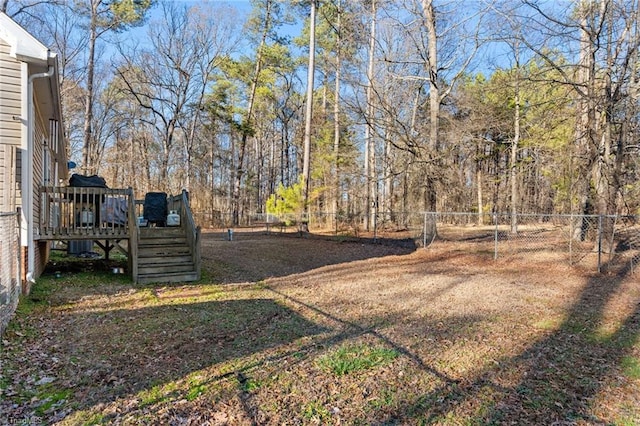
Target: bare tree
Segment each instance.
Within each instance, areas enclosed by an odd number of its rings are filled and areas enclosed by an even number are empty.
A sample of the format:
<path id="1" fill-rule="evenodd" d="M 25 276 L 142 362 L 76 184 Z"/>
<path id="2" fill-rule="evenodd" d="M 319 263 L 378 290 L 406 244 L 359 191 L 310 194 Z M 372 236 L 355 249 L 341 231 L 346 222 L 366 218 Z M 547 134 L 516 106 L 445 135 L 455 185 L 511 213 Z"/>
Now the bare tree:
<path id="1" fill-rule="evenodd" d="M 66 2 L 63 0 L 32 0 L 28 1 L 22 0 L 0 0 L 0 11 L 8 15 L 14 19 L 21 20 L 25 14 L 30 18 L 33 18 L 41 22 L 47 21 L 42 19 L 39 10 L 42 10 L 42 7 L 59 6 L 64 6 Z"/>
<path id="2" fill-rule="evenodd" d="M 96 71 L 96 45 L 99 39 L 109 32 L 122 30 L 129 26 L 138 24 L 143 20 L 146 12 L 153 4 L 152 0 L 143 0 L 136 2 L 121 0 L 85 0 L 76 2 L 78 12 L 88 18 L 88 50 L 86 66 L 85 111 L 83 137 L 83 160 L 82 167 L 85 173 L 94 173 L 97 166 L 95 158 L 91 158 L 92 146 L 98 143 L 93 134 L 92 124 L 93 120 L 93 109 L 95 94 L 94 82 Z"/>
<path id="3" fill-rule="evenodd" d="M 624 145 L 629 142 L 622 129 L 629 129 L 635 118 L 626 113 L 627 100 L 633 94 L 633 85 L 637 80 L 634 63 L 640 44 L 637 25 L 637 19 L 639 6 L 637 1 L 599 0 L 595 1 L 583 1 L 570 5 L 568 9 L 558 8 L 547 8 L 535 2 L 524 1 L 533 18 L 529 22 L 527 30 L 529 37 L 522 37 L 521 42 L 542 58 L 549 67 L 557 71 L 560 77 L 558 82 L 572 87 L 578 108 L 575 135 L 576 147 L 574 167 L 582 172 L 575 180 L 575 195 L 579 202 L 575 209 L 579 213 L 613 214 L 618 210 L 622 180 L 619 167 L 627 160 L 629 152 Z M 553 48 L 566 54 L 560 59 L 549 55 Z M 578 64 L 568 64 L 564 57 L 578 57 Z"/>
<path id="4" fill-rule="evenodd" d="M 206 13 L 200 13 L 199 9 L 166 3 L 163 6 L 163 16 L 161 21 L 150 27 L 149 33 L 152 48 L 122 51 L 121 63 L 115 71 L 123 83 L 127 93 L 135 98 L 139 105 L 150 112 L 153 118 L 148 123 L 157 133 L 161 142 L 161 151 L 157 184 L 159 188 L 170 189 L 170 160 L 174 152 L 176 140 L 181 136 L 188 139 L 196 134 L 194 127 L 198 123 L 197 115 L 204 98 L 205 88 L 210 73 L 235 45 L 234 40 L 234 26 L 219 25 L 218 22 L 232 22 L 214 19 L 217 15 L 210 10 Z M 229 10 L 217 12 L 229 14 Z M 189 141 L 185 146 L 189 147 Z"/>

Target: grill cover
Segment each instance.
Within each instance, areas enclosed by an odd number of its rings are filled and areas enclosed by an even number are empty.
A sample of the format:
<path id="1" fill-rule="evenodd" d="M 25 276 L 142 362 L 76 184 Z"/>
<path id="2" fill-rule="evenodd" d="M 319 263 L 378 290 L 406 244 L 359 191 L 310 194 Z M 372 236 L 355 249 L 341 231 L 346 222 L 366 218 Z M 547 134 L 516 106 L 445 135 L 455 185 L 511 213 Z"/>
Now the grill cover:
<path id="1" fill-rule="evenodd" d="M 89 187 L 108 188 L 105 179 L 97 175 L 87 176 L 77 174 L 73 174 L 69 180 L 69 186 L 74 187 Z"/>
<path id="2" fill-rule="evenodd" d="M 167 216 L 167 194 L 163 192 L 153 192 L 145 194 L 145 197 L 143 207 L 143 217 L 150 222 L 152 222 L 164 224 Z"/>

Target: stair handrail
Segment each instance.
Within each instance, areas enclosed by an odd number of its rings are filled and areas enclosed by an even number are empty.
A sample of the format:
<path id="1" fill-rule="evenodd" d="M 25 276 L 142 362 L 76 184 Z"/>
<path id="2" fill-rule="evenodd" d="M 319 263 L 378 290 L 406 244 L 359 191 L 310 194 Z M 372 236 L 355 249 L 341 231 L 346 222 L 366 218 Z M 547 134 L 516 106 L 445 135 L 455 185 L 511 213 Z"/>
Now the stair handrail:
<path id="1" fill-rule="evenodd" d="M 140 231 L 138 226 L 136 210 L 136 202 L 133 189 L 129 186 L 128 191 L 128 215 L 129 237 L 129 256 L 128 261 L 132 279 L 135 284 L 138 280 L 138 243 L 140 235 Z"/>
<path id="2" fill-rule="evenodd" d="M 190 207 L 188 193 L 184 188 L 181 195 L 180 217 L 184 219 L 186 237 L 189 244 L 193 249 L 192 254 L 193 263 L 196 269 L 197 279 L 200 279 L 201 275 L 201 262 L 200 239 L 201 228 L 196 223 Z"/>

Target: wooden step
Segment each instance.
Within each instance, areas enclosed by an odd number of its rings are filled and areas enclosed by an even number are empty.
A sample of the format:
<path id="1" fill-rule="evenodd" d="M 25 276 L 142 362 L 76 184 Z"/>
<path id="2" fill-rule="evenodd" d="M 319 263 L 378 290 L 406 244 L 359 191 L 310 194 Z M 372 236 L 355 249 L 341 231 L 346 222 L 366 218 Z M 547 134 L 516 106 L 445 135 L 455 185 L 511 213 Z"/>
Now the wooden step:
<path id="1" fill-rule="evenodd" d="M 157 245 L 153 246 L 146 246 L 138 248 L 138 257 L 143 258 L 155 257 L 168 256 L 173 256 L 190 255 L 192 250 L 187 246 L 168 246 Z"/>
<path id="2" fill-rule="evenodd" d="M 168 237 L 164 236 L 157 236 L 159 237 L 140 238 L 139 242 L 139 246 L 142 245 L 178 245 L 176 244 L 186 245 L 187 241 L 185 236 Z"/>
<path id="3" fill-rule="evenodd" d="M 181 227 L 148 227 L 140 229 L 138 245 L 138 283 L 145 283 L 184 282 L 194 281 L 199 278 L 193 259 L 193 253 L 185 234 L 185 229 Z"/>
<path id="4" fill-rule="evenodd" d="M 198 279 L 197 273 L 194 271 L 189 272 L 167 273 L 159 273 L 139 274 L 137 282 L 143 284 L 158 283 L 173 283 L 188 282 L 197 281 Z"/>
<path id="5" fill-rule="evenodd" d="M 139 265 L 149 265 L 158 264 L 160 265 L 165 264 L 171 264 L 189 262 L 193 261 L 191 254 L 177 254 L 173 255 L 146 256 L 139 256 Z"/>
<path id="6" fill-rule="evenodd" d="M 183 237 L 179 238 L 168 238 L 146 239 L 140 239 L 138 243 L 139 248 L 140 247 L 167 246 L 188 246 L 186 238 Z"/>
<path id="7" fill-rule="evenodd" d="M 138 229 L 140 229 L 140 239 L 155 238 L 168 238 L 176 236 L 185 236 L 185 230 L 180 227 L 154 227 L 148 228 L 143 227 Z"/>
<path id="8" fill-rule="evenodd" d="M 194 264 L 191 262 L 180 262 L 176 263 L 154 264 L 138 264 L 138 271 L 139 275 L 156 274 L 179 273 L 194 272 L 195 270 Z"/>

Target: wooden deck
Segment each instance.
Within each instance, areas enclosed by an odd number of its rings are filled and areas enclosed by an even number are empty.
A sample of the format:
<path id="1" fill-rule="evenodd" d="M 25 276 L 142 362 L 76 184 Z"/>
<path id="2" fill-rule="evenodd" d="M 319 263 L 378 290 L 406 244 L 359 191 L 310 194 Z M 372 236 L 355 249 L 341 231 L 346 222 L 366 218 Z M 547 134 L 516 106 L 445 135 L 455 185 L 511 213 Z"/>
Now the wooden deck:
<path id="1" fill-rule="evenodd" d="M 161 282 L 162 275 L 142 277 L 150 271 L 139 269 L 140 255 L 138 247 L 141 243 L 141 231 L 136 220 L 143 213 L 143 201 L 134 199 L 133 189 L 116 189 L 85 187 L 51 187 L 43 186 L 40 190 L 40 217 L 34 233 L 37 239 L 44 241 L 71 241 L 88 240 L 93 241 L 103 249 L 107 258 L 114 247 L 128 256 L 128 271 L 134 281 L 156 279 Z M 179 277 L 189 277 L 185 281 L 199 280 L 201 267 L 200 250 L 200 228 L 196 225 L 189 205 L 188 194 L 184 190 L 182 194 L 168 198 L 168 210 L 174 210 L 180 215 L 180 226 L 173 232 L 179 232 L 184 239 L 189 251 L 192 273 L 174 276 L 173 282 Z M 148 231 L 143 238 L 149 239 Z M 171 273 L 164 273 L 168 278 Z"/>
<path id="2" fill-rule="evenodd" d="M 132 189 L 115 189 L 84 187 L 41 187 L 41 206 L 39 226 L 36 232 L 36 238 L 43 240 L 85 240 L 128 239 L 131 235 L 131 230 L 135 230 L 136 224 L 136 207 Z"/>

